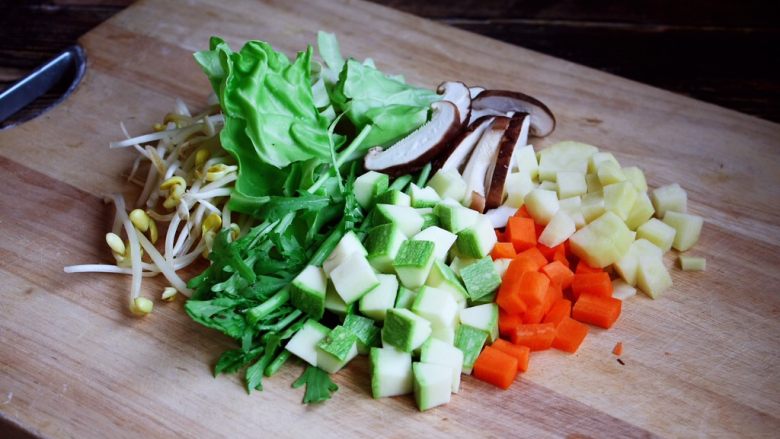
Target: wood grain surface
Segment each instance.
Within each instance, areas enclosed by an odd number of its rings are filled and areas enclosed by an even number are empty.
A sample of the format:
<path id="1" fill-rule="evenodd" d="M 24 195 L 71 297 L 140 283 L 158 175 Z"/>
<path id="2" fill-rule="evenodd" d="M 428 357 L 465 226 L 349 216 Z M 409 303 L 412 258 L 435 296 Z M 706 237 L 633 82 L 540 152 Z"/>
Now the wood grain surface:
<path id="1" fill-rule="evenodd" d="M 41 117 L 0 134 L 0 173 L 4 178 L 0 208 L 0 417 L 25 431 L 45 437 L 199 437 L 316 436 L 611 437 L 774 437 L 780 426 L 780 300 L 776 286 L 780 280 L 780 126 L 751 117 L 375 5 L 354 0 L 289 2 L 149 0 L 137 3 L 81 38 L 90 62 L 85 82 L 65 103 Z M 180 303 L 156 303 L 154 313 L 143 319 L 132 318 L 124 307 L 129 278 L 106 275 L 65 275 L 62 265 L 110 260 L 102 240 L 113 213 L 100 197 L 127 187 L 120 175 L 130 167 L 130 151 L 108 151 L 107 142 L 122 137 L 117 123 L 124 120 L 133 134 L 146 130 L 171 109 L 177 96 L 194 106 L 203 106 L 210 87 L 191 59 L 191 52 L 204 48 L 210 35 L 219 33 L 235 46 L 250 38 L 265 39 L 290 55 L 313 41 L 318 28 L 338 32 L 344 53 L 360 58 L 372 56 L 382 70 L 403 73 L 410 82 L 431 87 L 449 78 L 490 87 L 522 90 L 545 101 L 557 115 L 558 130 L 535 146 L 573 138 L 613 151 L 620 162 L 644 167 L 651 187 L 678 181 L 689 193 L 689 210 L 706 218 L 702 238 L 693 253 L 708 257 L 708 271 L 688 274 L 671 268 L 675 286 L 657 301 L 638 296 L 627 301 L 620 321 L 609 331 L 594 330 L 575 356 L 550 351 L 534 355 L 528 372 L 508 391 L 500 391 L 468 377 L 451 404 L 419 414 L 410 397 L 371 400 L 366 358 L 355 361 L 335 378 L 341 389 L 330 402 L 313 408 L 300 405 L 302 392 L 289 387 L 302 368 L 292 364 L 264 383 L 265 391 L 247 396 L 237 377 L 212 378 L 210 368 L 231 341 L 188 320 Z M 143 284 L 148 295 L 157 296 L 165 281 L 156 278 Z M 623 366 L 609 353 L 617 341 L 624 341 Z"/>

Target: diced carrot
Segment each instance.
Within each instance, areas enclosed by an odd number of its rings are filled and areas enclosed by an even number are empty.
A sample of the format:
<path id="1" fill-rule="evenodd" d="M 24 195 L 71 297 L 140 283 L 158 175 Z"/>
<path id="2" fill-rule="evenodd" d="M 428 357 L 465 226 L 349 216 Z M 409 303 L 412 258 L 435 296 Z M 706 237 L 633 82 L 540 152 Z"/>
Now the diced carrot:
<path id="1" fill-rule="evenodd" d="M 572 295 L 575 301 L 583 294 L 587 294 L 605 297 L 611 297 L 613 290 L 612 284 L 609 275 L 605 272 L 599 273 L 579 273 L 574 275 L 571 286 L 572 290 Z"/>
<path id="2" fill-rule="evenodd" d="M 503 339 L 499 338 L 490 346 L 518 359 L 518 371 L 523 372 L 527 371 L 529 362 L 530 350 L 527 346 L 522 346 L 513 344 Z"/>
<path id="3" fill-rule="evenodd" d="M 537 268 L 536 263 L 527 255 L 521 256 L 517 255 L 511 262 L 504 275 L 496 300 L 499 306 L 508 312 L 521 315 L 526 312 L 526 305 L 523 301 L 519 293 L 521 288 L 521 278 L 524 273 L 529 272 L 536 272 Z"/>
<path id="4" fill-rule="evenodd" d="M 556 349 L 571 353 L 575 353 L 588 333 L 588 326 L 573 319 L 566 317 L 557 327 L 557 332 L 552 345 Z"/>
<path id="5" fill-rule="evenodd" d="M 528 218 L 532 218 L 529 213 L 526 206 L 524 205 L 519 209 L 515 212 L 514 217 Z"/>
<path id="6" fill-rule="evenodd" d="M 569 268 L 559 261 L 554 261 L 541 268 L 541 272 L 547 275 L 550 279 L 552 283 L 563 289 L 569 288 L 575 275 Z"/>
<path id="7" fill-rule="evenodd" d="M 522 275 L 518 284 L 517 294 L 529 307 L 535 305 L 542 305 L 550 282 L 549 278 L 545 275 L 536 271 L 530 271 L 522 274 Z"/>
<path id="8" fill-rule="evenodd" d="M 622 301 L 611 297 L 596 296 L 589 294 L 583 294 L 578 299 L 572 309 L 572 313 L 571 317 L 581 322 L 609 329 L 618 318 L 621 312 Z"/>
<path id="9" fill-rule="evenodd" d="M 532 324 L 541 323 L 544 315 L 544 306 L 541 304 L 536 304 L 538 305 L 529 306 L 524 314 L 523 313 L 522 319 L 524 324 Z"/>
<path id="10" fill-rule="evenodd" d="M 536 247 L 533 247 L 519 253 L 518 252 L 518 256 L 524 255 L 529 257 L 536 263 L 536 267 L 535 271 L 539 269 L 548 263 L 547 259 L 544 256 Z"/>
<path id="11" fill-rule="evenodd" d="M 533 219 L 514 216 L 509 219 L 506 227 L 505 240 L 512 243 L 516 251 L 519 252 L 532 248 L 537 245 L 537 237 L 535 232 Z"/>
<path id="12" fill-rule="evenodd" d="M 584 273 L 598 273 L 603 272 L 603 269 L 590 267 L 587 263 L 582 260 L 578 262 L 575 272 L 575 274 Z"/>
<path id="13" fill-rule="evenodd" d="M 495 229 L 495 232 L 498 242 L 504 242 L 506 238 L 505 237 L 505 233 L 498 229 Z"/>
<path id="14" fill-rule="evenodd" d="M 551 282 L 545 295 L 545 299 L 542 305 L 543 315 L 547 314 L 551 308 L 553 304 L 562 299 L 563 299 L 563 291 L 559 286 L 555 285 Z"/>
<path id="15" fill-rule="evenodd" d="M 556 249 L 555 253 L 554 253 L 552 261 L 557 261 L 561 262 L 564 266 L 568 268 L 570 267 L 570 263 L 566 255 L 567 253 L 564 245 L 559 245 Z"/>
<path id="16" fill-rule="evenodd" d="M 613 354 L 617 356 L 618 356 L 622 355 L 623 351 L 623 343 L 618 341 L 612 351 Z"/>
<path id="17" fill-rule="evenodd" d="M 516 255 L 515 249 L 511 243 L 501 242 L 495 243 L 495 245 L 491 253 L 491 256 L 493 260 L 505 258 L 514 258 Z"/>
<path id="18" fill-rule="evenodd" d="M 531 351 L 537 351 L 551 348 L 556 332 L 556 326 L 552 323 L 540 323 L 538 324 L 527 324 L 519 325 L 512 337 L 512 343 L 529 347 Z"/>
<path id="19" fill-rule="evenodd" d="M 550 261 L 554 254 L 557 247 L 558 246 L 550 248 L 540 243 L 537 246 L 537 248 L 543 255 L 548 261 Z"/>
<path id="20" fill-rule="evenodd" d="M 537 241 L 539 237 L 543 231 L 545 227 L 544 225 L 539 224 L 535 224 L 535 232 L 537 239 Z"/>
<path id="21" fill-rule="evenodd" d="M 570 300 L 565 299 L 561 299 L 554 303 L 550 310 L 545 316 L 542 322 L 545 323 L 554 323 L 557 327 L 564 318 L 570 317 L 572 305 Z"/>
<path id="22" fill-rule="evenodd" d="M 481 352 L 473 366 L 473 374 L 476 378 L 506 390 L 512 383 L 517 375 L 518 369 L 518 359 L 498 349 L 488 346 Z"/>
<path id="23" fill-rule="evenodd" d="M 502 336 L 511 337 L 511 335 L 515 330 L 517 326 L 523 323 L 522 316 L 517 314 L 510 313 L 506 311 L 502 308 L 499 308 L 499 321 L 498 319 L 499 332 Z"/>

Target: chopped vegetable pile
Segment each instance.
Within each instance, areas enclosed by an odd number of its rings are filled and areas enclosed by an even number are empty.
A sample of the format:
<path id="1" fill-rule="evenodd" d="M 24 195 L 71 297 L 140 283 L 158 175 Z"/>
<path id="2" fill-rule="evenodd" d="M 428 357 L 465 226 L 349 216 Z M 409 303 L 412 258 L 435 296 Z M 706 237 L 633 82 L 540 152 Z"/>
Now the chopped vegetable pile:
<path id="1" fill-rule="evenodd" d="M 578 351 L 592 326 L 611 329 L 619 318 L 624 301 L 640 291 L 656 299 L 673 283 L 662 257 L 669 250 L 688 251 L 698 240 L 704 220 L 687 212 L 687 193 L 676 183 L 649 191 L 641 169 L 621 166 L 613 155 L 590 145 L 565 140 L 536 152 L 528 136 L 547 137 L 557 124 L 548 106 L 520 92 L 486 89 L 452 81 L 442 83 L 436 91 L 412 86 L 377 69 L 372 60 L 343 59 L 335 35 L 318 33 L 318 61 L 311 46 L 291 60 L 265 42 L 249 41 L 236 53 L 220 38 L 212 37 L 209 50 L 194 55 L 215 91 L 208 109 L 194 116 L 181 100 L 152 132 L 110 144 L 112 148 L 133 148 L 140 153 L 127 180 L 142 189 L 129 213 L 122 195 L 111 196 L 116 209 L 114 227 L 105 237 L 116 263 L 67 266 L 65 272 L 106 272 L 132 275 L 129 308 L 136 316 L 152 313 L 154 302 L 142 294 L 142 277 L 162 274 L 169 283 L 160 296 L 166 302 L 186 295 L 185 312 L 195 321 L 235 340 L 236 347 L 223 353 L 214 367 L 215 375 L 244 371 L 246 391 L 261 390 L 263 377 L 271 377 L 294 356 L 307 366 L 293 387 L 306 386 L 303 403 L 320 403 L 339 389 L 330 377 L 359 355 L 368 355 L 373 398 L 413 394 L 420 411 L 444 404 L 459 390 L 463 373 L 506 390 L 529 365 L 531 353 L 552 348 L 569 354 Z M 209 267 L 186 282 L 179 273 L 204 255 Z M 684 271 L 705 270 L 705 259 L 684 254 L 678 258 Z M 613 352 L 621 356 L 622 343 Z"/>

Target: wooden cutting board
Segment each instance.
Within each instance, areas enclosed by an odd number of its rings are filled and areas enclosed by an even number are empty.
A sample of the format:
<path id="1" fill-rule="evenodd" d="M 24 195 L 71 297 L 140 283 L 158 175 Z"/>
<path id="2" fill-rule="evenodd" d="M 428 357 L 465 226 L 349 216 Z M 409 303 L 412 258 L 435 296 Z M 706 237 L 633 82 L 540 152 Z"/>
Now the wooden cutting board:
<path id="1" fill-rule="evenodd" d="M 178 1 L 150 0 L 136 4 L 81 38 L 89 59 L 88 74 L 76 93 L 54 110 L 19 127 L 0 133 L 0 308 L 0 418 L 36 435 L 58 437 L 230 437 L 439 436 L 493 437 L 774 436 L 780 428 L 780 188 L 780 126 L 361 1 Z M 341 389 L 330 402 L 314 407 L 301 406 L 302 390 L 289 389 L 302 367 L 291 364 L 265 383 L 265 391 L 247 396 L 238 377 L 211 377 L 211 366 L 231 341 L 188 320 L 179 304 L 156 303 L 154 313 L 143 320 L 131 317 L 124 306 L 130 279 L 111 275 L 65 275 L 62 265 L 110 261 L 103 240 L 113 214 L 100 196 L 126 188 L 120 175 L 130 167 L 131 151 L 108 151 L 107 142 L 123 137 L 117 123 L 124 120 L 131 132 L 141 134 L 173 107 L 175 96 L 196 107 L 203 107 L 210 87 L 190 56 L 207 45 L 209 35 L 219 34 L 237 47 L 246 39 L 264 39 L 290 54 L 314 41 L 318 28 L 338 33 L 345 54 L 374 58 L 381 70 L 404 74 L 409 82 L 432 87 L 443 80 L 458 79 L 474 85 L 521 90 L 545 101 L 558 116 L 557 132 L 536 144 L 538 148 L 562 139 L 577 139 L 613 151 L 622 163 L 643 166 L 652 187 L 679 181 L 689 193 L 689 209 L 707 219 L 701 239 L 692 253 L 708 257 L 706 273 L 683 273 L 671 267 L 675 286 L 657 301 L 638 296 L 627 301 L 620 321 L 608 332 L 594 329 L 575 356 L 552 351 L 532 355 L 531 368 L 509 391 L 501 391 L 468 377 L 449 405 L 419 414 L 409 396 L 372 401 L 366 359 L 355 361 L 335 378 Z M 144 282 L 146 295 L 157 296 L 165 283 L 160 279 Z M 625 344 L 622 366 L 610 352 L 618 340 Z"/>

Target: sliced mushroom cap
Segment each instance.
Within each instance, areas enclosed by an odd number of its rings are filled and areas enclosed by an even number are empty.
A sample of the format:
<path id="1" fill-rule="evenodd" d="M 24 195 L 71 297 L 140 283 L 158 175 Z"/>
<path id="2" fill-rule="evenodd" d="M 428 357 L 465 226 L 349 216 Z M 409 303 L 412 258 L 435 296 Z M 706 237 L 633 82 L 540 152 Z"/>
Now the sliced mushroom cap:
<path id="1" fill-rule="evenodd" d="M 370 149 L 364 159 L 364 167 L 368 170 L 378 171 L 392 175 L 397 175 L 412 172 L 420 169 L 438 155 L 460 131 L 461 126 L 459 113 L 457 108 L 453 103 L 443 100 L 432 104 L 432 119 L 401 140 L 386 149 L 379 147 Z"/>
<path id="2" fill-rule="evenodd" d="M 448 170 L 453 169 L 459 171 L 463 168 L 474 148 L 484 132 L 487 130 L 495 117 L 493 116 L 486 116 L 473 122 L 455 138 L 449 147 L 449 150 L 444 152 L 438 162 L 441 166 L 437 166 L 442 170 Z"/>
<path id="3" fill-rule="evenodd" d="M 505 183 L 512 164 L 515 151 L 519 148 L 527 144 L 528 135 L 531 117 L 528 114 L 522 113 L 513 116 L 499 144 L 495 162 L 492 170 L 489 169 L 486 176 L 489 180 L 489 187 L 487 193 L 485 205 L 486 209 L 493 209 L 499 207 L 503 202 L 506 192 Z"/>
<path id="4" fill-rule="evenodd" d="M 463 173 L 463 177 L 467 184 L 467 194 L 472 194 L 472 209 L 482 212 L 484 209 L 484 198 L 486 194 L 486 187 L 489 176 L 486 175 L 495 161 L 499 145 L 504 133 L 509 125 L 509 119 L 505 117 L 496 117 L 493 121 L 490 126 L 482 135 L 479 141 L 473 151 L 467 163 Z M 477 196 L 482 198 L 481 202 L 473 202 L 478 200 Z"/>
<path id="5" fill-rule="evenodd" d="M 454 103 L 458 109 L 461 123 L 465 125 L 469 119 L 471 111 L 471 97 L 469 89 L 464 83 L 457 81 L 448 81 L 440 84 L 437 89 L 437 93 L 442 94 L 442 99 Z"/>
<path id="6" fill-rule="evenodd" d="M 485 90 L 472 100 L 472 107 L 473 117 L 487 114 L 504 115 L 511 112 L 518 113 L 528 113 L 531 117 L 530 134 L 535 136 L 542 137 L 549 135 L 554 129 L 556 123 L 554 115 L 546 105 L 534 97 L 519 92 L 499 90 Z"/>
<path id="7" fill-rule="evenodd" d="M 485 88 L 480 86 L 472 86 L 474 87 L 469 87 L 469 92 L 472 99 L 476 98 L 479 94 L 480 93 L 485 90 Z"/>

